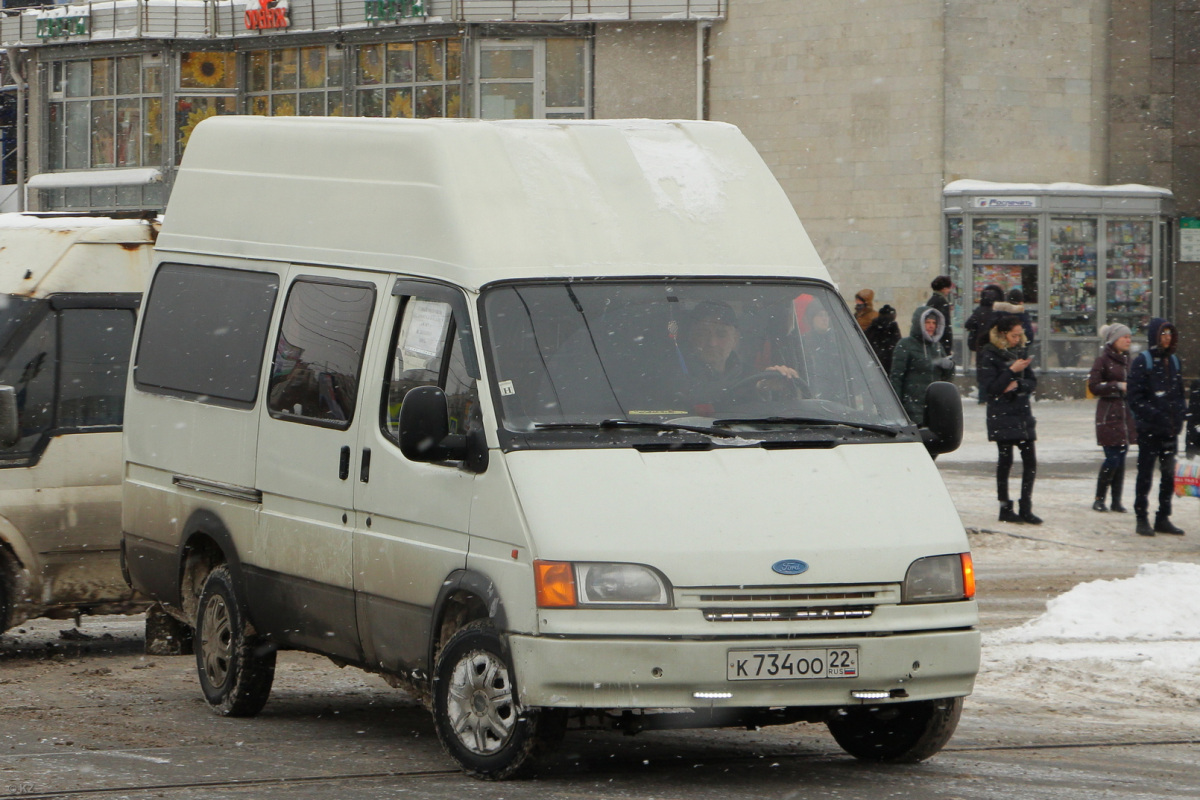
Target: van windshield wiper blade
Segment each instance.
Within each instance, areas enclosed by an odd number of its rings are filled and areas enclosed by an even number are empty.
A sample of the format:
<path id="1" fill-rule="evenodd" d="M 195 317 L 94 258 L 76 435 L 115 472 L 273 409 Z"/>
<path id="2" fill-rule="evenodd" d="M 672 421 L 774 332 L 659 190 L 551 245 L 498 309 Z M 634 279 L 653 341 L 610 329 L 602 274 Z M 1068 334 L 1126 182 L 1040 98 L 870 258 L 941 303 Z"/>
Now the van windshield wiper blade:
<path id="1" fill-rule="evenodd" d="M 737 434 L 711 427 L 661 422 L 615 418 L 611 418 L 595 422 L 585 422 L 573 423 L 569 422 L 535 423 L 534 428 L 543 430 L 558 429 L 597 429 L 636 428 L 651 429 L 661 431 L 685 431 L 723 438 L 740 438 Z"/>
<path id="2" fill-rule="evenodd" d="M 897 436 L 902 432 L 901 428 L 879 424 L 866 423 L 820 418 L 773 416 L 760 418 L 722 418 L 714 421 L 713 426 L 725 427 L 742 424 L 749 425 L 781 425 L 785 424 L 846 427 L 893 436 Z"/>

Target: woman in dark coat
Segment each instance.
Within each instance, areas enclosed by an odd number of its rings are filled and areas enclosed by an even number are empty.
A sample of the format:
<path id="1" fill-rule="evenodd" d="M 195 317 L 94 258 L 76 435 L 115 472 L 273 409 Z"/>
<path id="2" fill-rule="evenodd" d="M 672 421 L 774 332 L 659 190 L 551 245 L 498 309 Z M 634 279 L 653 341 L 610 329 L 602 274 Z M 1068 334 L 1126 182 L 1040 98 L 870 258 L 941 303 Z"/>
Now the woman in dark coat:
<path id="1" fill-rule="evenodd" d="M 1104 449 L 1105 458 L 1099 473 L 1093 510 L 1101 512 L 1107 511 L 1126 512 L 1121 500 L 1127 452 L 1130 444 L 1136 440 L 1136 427 L 1134 418 L 1126 402 L 1131 332 L 1127 326 L 1118 323 L 1104 326 L 1100 332 L 1105 342 L 1104 349 L 1091 368 L 1088 380 L 1088 389 L 1097 399 L 1095 423 L 1097 442 Z M 1104 500 L 1111 485 L 1111 506 L 1106 508 Z"/>
<path id="2" fill-rule="evenodd" d="M 1042 520 L 1031 512 L 1032 491 L 1036 475 L 1036 423 L 1032 412 L 1030 399 L 1037 386 L 1037 380 L 1026 353 L 1027 341 L 1019 317 L 1007 316 L 1000 319 L 991 330 L 987 343 L 978 350 L 977 376 L 981 392 L 987 404 L 987 425 L 988 439 L 998 444 L 997 482 L 998 498 L 1001 505 L 999 521 L 1040 524 Z M 1014 446 L 1020 451 L 1023 466 L 1019 511 L 1014 513 L 1008 489 L 1008 479 L 1012 464 Z"/>
<path id="3" fill-rule="evenodd" d="M 866 337 L 875 354 L 883 367 L 886 373 L 890 373 L 893 357 L 893 353 L 902 336 L 896 317 L 895 309 L 889 305 L 884 305 L 879 309 L 878 316 L 870 323 L 865 332 Z"/>
<path id="4" fill-rule="evenodd" d="M 925 396 L 930 384 L 936 381 L 950 381 L 953 376 L 953 361 L 943 350 L 940 340 L 945 324 L 943 317 L 935 308 L 922 307 L 914 310 L 909 337 L 902 339 L 895 349 L 889 375 L 893 387 L 911 420 L 918 425 L 924 425 L 925 407 Z"/>

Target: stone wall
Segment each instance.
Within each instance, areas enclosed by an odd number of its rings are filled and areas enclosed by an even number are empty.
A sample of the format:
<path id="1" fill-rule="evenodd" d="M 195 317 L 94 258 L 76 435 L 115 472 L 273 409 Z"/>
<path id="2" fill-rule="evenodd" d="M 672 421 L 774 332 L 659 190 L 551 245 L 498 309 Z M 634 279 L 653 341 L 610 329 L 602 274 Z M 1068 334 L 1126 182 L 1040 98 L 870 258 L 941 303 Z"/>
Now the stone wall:
<path id="1" fill-rule="evenodd" d="M 876 288 L 878 302 L 896 305 L 906 320 L 911 308 L 929 297 L 929 281 L 940 271 L 940 193 L 943 183 L 942 160 L 942 0 L 867 0 L 849 5 L 842 0 L 738 0 L 730 3 L 727 21 L 714 25 L 711 37 L 710 118 L 738 124 L 757 147 L 788 193 L 817 248 L 849 303 L 860 288 Z"/>
<path id="2" fill-rule="evenodd" d="M 607 119 L 624 118 L 695 119 L 698 115 L 697 66 L 697 25 L 693 23 L 626 23 L 596 25 L 594 69 L 594 117 Z"/>

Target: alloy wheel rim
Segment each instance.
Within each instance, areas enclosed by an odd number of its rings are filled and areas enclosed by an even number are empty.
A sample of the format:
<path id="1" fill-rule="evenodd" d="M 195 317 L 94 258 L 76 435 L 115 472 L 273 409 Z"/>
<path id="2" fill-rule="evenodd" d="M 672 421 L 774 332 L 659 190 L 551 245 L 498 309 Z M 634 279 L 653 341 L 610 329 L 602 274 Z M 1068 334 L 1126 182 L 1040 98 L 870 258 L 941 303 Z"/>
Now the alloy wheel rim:
<path id="1" fill-rule="evenodd" d="M 476 651 L 466 655 L 456 663 L 449 681 L 447 710 L 452 730 L 463 746 L 478 756 L 494 754 L 508 743 L 515 727 L 519 711 L 513 692 L 508 669 L 504 662 L 492 653 Z"/>
<path id="2" fill-rule="evenodd" d="M 203 658 L 203 666 L 210 685 L 218 687 L 223 685 L 228 675 L 232 651 L 232 629 L 228 606 L 224 598 L 215 594 L 209 600 L 204 609 L 200 646 Z"/>

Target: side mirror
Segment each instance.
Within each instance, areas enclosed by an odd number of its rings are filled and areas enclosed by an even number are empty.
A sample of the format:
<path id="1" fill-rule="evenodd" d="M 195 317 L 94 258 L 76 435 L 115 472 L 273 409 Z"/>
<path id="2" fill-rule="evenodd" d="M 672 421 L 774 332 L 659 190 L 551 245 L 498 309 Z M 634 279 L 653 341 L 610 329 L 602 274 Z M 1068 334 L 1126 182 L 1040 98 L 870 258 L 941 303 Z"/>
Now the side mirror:
<path id="1" fill-rule="evenodd" d="M 961 396 L 956 386 L 948 382 L 935 382 L 930 384 L 926 392 L 925 416 L 920 432 L 924 443 L 931 456 L 952 452 L 961 445 L 963 434 L 963 417 Z"/>
<path id="2" fill-rule="evenodd" d="M 10 447 L 16 444 L 20 439 L 20 435 L 16 394 L 15 388 L 11 386 L 0 386 L 0 447 Z"/>
<path id="3" fill-rule="evenodd" d="M 399 416 L 399 445 L 403 455 L 412 461 L 425 462 L 461 461 L 466 469 L 479 474 L 487 467 L 487 447 L 481 430 L 464 435 L 449 433 L 449 416 L 447 400 L 443 390 L 435 386 L 421 386 L 410 390 L 404 397 Z"/>

